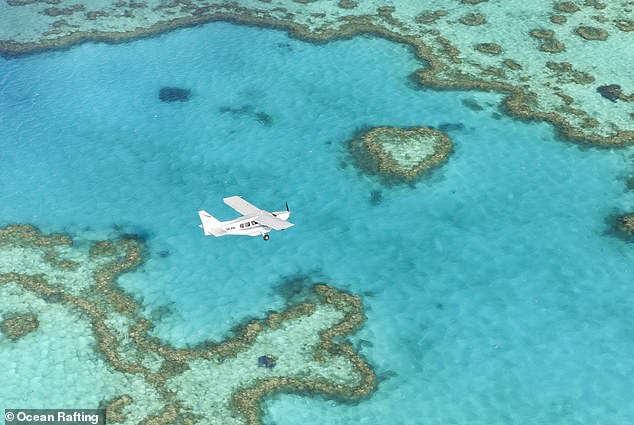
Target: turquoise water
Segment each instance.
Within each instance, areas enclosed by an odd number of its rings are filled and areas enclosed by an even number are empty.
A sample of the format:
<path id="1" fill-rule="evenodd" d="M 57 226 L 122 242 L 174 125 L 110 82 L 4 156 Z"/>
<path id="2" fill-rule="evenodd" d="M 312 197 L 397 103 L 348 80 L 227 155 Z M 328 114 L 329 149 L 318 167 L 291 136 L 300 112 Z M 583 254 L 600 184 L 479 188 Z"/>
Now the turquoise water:
<path id="1" fill-rule="evenodd" d="M 147 313 L 166 310 L 154 333 L 180 346 L 223 336 L 236 322 L 285 306 L 278 290 L 283 282 L 295 278 L 326 282 L 363 296 L 369 321 L 353 339 L 382 379 L 375 395 L 356 406 L 294 396 L 280 396 L 266 402 L 266 423 L 375 424 L 629 424 L 634 422 L 634 398 L 630 391 L 634 362 L 634 290 L 631 285 L 634 260 L 633 247 L 607 234 L 606 216 L 634 206 L 623 179 L 631 170 L 631 150 L 592 150 L 555 140 L 551 126 L 492 116 L 501 97 L 490 93 L 426 91 L 412 87 L 407 76 L 421 66 L 405 46 L 363 37 L 316 46 L 291 39 L 282 32 L 218 23 L 115 46 L 91 44 L 9 61 L 0 60 L 0 224 L 30 222 L 45 231 L 64 231 L 83 239 L 111 237 L 125 232 L 146 236 L 151 257 L 139 271 L 124 277 L 120 283 L 143 301 Z M 414 186 L 387 187 L 353 169 L 345 143 L 362 126 L 438 125 L 458 122 L 465 127 L 449 131 L 457 149 L 448 163 Z M 235 193 L 268 210 L 281 209 L 288 200 L 296 227 L 272 234 L 269 242 L 256 238 L 203 238 L 196 213 L 201 207 L 226 220 L 235 215 L 221 200 Z M 194 97 L 187 103 L 160 103 L 157 91 L 165 85 L 191 89 Z M 67 398 L 80 400 L 92 387 L 88 376 Z M 0 386 L 0 399 L 7 408 L 21 403 Z M 462 104 L 465 99 L 474 99 L 485 108 L 476 112 Z M 372 203 L 372 191 L 381 191 L 381 201 Z"/>

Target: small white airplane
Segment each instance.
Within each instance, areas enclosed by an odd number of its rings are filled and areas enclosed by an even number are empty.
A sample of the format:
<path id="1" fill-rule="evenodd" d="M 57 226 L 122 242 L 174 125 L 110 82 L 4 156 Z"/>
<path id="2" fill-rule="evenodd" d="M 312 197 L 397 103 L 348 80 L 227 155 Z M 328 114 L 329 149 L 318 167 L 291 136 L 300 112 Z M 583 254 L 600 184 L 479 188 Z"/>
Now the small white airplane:
<path id="1" fill-rule="evenodd" d="M 272 229 L 279 230 L 283 230 L 293 226 L 294 224 L 287 221 L 291 213 L 286 203 L 286 211 L 280 211 L 272 212 L 261 210 L 248 202 L 239 196 L 233 196 L 223 199 L 224 203 L 243 215 L 231 221 L 220 221 L 207 212 L 203 210 L 198 211 L 202 224 L 198 226 L 203 229 L 205 237 L 211 235 L 218 237 L 228 235 L 235 235 L 262 236 L 264 240 L 269 240 L 268 232 Z"/>

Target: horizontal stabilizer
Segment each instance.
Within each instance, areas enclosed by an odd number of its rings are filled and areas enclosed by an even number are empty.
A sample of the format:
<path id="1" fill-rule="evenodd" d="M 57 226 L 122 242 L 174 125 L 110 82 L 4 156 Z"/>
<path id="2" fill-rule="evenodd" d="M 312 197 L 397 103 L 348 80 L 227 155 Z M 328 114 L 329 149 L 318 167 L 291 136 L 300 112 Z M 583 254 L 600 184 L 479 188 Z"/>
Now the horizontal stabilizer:
<path id="1" fill-rule="evenodd" d="M 265 214 L 255 217 L 254 220 L 259 224 L 264 225 L 276 230 L 283 230 L 288 228 L 294 226 L 294 224 L 284 220 L 275 217 L 269 214 Z"/>
<path id="2" fill-rule="evenodd" d="M 226 234 L 226 232 L 223 228 L 221 222 L 204 210 L 200 210 L 198 213 L 202 223 L 202 226 L 205 236 L 212 235 L 217 237 Z"/>

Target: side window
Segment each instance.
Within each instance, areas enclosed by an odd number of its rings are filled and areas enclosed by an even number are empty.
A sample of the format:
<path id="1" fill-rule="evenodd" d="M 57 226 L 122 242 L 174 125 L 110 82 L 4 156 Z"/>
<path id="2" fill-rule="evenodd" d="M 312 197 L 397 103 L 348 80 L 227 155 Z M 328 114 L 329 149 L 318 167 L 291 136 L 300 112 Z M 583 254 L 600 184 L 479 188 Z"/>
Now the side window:
<path id="1" fill-rule="evenodd" d="M 250 227 L 250 223 L 248 221 L 245 226 L 248 227 Z"/>
<path id="2" fill-rule="evenodd" d="M 244 228 L 244 224 L 240 224 L 240 228 Z"/>
<path id="3" fill-rule="evenodd" d="M 251 222 L 252 225 L 256 225 L 257 223 L 254 221 Z"/>

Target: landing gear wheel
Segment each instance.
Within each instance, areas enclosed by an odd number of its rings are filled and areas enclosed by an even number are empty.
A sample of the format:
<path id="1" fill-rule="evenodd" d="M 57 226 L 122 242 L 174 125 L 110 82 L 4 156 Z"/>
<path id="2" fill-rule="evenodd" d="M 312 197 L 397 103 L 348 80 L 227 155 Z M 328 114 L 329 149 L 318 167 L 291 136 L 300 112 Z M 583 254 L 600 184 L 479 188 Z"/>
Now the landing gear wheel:
<path id="1" fill-rule="evenodd" d="M 263 235 L 263 239 L 266 241 L 268 241 L 270 237 L 268 234 L 264 234 L 266 235 Z"/>

